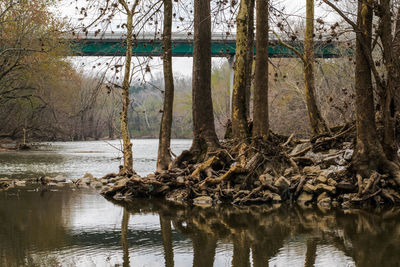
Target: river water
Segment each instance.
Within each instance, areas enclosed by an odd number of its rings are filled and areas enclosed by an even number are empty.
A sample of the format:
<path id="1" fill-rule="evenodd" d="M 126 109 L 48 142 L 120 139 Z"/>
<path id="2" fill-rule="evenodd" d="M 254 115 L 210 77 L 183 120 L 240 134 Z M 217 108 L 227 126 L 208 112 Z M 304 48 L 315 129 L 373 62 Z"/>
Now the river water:
<path id="1" fill-rule="evenodd" d="M 400 266 L 400 211 L 396 209 L 371 212 L 363 211 L 325 211 L 284 206 L 239 207 L 230 205 L 206 208 L 174 204 L 161 201 L 137 200 L 124 207 L 106 200 L 95 191 L 87 190 L 75 190 L 69 187 L 61 188 L 43 188 L 12 189 L 0 192 L 0 266 L 200 266 Z M 116 171 L 120 163 L 118 151 L 102 141 L 87 142 L 39 144 L 37 151 L 9 153 L 0 153 L 0 177 L 35 177 L 39 175 L 64 175 L 70 177 L 82 177 L 87 171 L 97 176 Z M 135 169 L 143 175 L 154 170 L 157 148 L 157 140 L 134 140 Z M 191 145 L 189 140 L 173 140 L 173 150 L 177 153 Z M 120 144 L 115 141 L 114 146 Z"/>

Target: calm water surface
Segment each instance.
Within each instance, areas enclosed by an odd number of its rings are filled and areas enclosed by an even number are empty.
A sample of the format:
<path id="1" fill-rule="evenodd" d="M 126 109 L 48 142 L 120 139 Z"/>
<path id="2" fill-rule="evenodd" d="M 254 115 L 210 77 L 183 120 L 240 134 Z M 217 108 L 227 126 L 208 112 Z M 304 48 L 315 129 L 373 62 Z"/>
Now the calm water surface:
<path id="1" fill-rule="evenodd" d="M 87 172 L 92 174 L 96 177 L 100 177 L 112 172 L 118 172 L 118 166 L 122 164 L 121 142 L 117 140 L 111 141 L 93 141 L 71 142 L 56 142 L 38 143 L 34 145 L 34 149 L 30 151 L 24 151 L 0 153 L 0 177 L 5 176 L 15 178 L 30 178 L 45 175 L 51 176 L 62 175 L 72 178 L 82 177 Z M 145 175 L 155 170 L 156 166 L 156 158 L 158 146 L 158 140 L 154 139 L 146 139 L 138 140 L 133 140 L 134 170 L 141 175 Z M 189 148 L 191 144 L 192 140 L 172 140 L 171 144 L 171 148 L 174 153 L 178 155 L 185 149 Z"/>
<path id="2" fill-rule="evenodd" d="M 396 266 L 400 266 L 400 210 L 388 210 L 373 214 L 365 211 L 354 211 L 350 212 L 334 211 L 325 212 L 318 210 L 283 206 L 239 207 L 228 205 L 209 208 L 186 206 L 159 201 L 137 200 L 127 206 L 120 206 L 104 199 L 97 192 L 63 188 L 15 189 L 0 192 L 0 266 L 199 266 Z M 25 171 L 23 166 L 47 166 L 48 173 L 59 173 L 80 177 L 87 171 L 84 166 L 97 165 L 89 170 L 97 176 L 113 171 L 109 164 L 118 167 L 119 162 L 112 162 L 114 152 L 99 142 L 84 142 L 80 143 L 52 143 L 52 149 L 46 149 L 36 152 L 20 153 L 25 156 L 18 162 L 18 153 L 1 154 L 1 172 L 9 176 L 36 175 L 32 168 Z M 144 154 L 137 161 L 146 163 L 140 172 L 149 173 L 155 164 L 156 141 L 140 141 L 149 144 L 143 146 Z M 191 145 L 189 141 L 175 141 L 175 146 L 183 149 Z M 136 148 L 136 157 L 141 156 Z M 57 156 L 60 161 L 53 160 Z M 62 170 L 56 169 L 62 165 Z"/>

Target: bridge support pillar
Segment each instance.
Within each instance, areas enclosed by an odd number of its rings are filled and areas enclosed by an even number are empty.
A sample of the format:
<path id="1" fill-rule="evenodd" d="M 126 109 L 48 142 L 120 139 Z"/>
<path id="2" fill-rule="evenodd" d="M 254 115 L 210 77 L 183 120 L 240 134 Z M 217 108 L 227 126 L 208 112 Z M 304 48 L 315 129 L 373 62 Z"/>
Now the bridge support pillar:
<path id="1" fill-rule="evenodd" d="M 230 57 L 228 57 L 229 70 L 230 78 L 230 82 L 229 95 L 230 99 L 229 104 L 229 113 L 231 119 L 232 113 L 232 101 L 233 93 L 234 75 L 234 69 L 235 55 L 230 55 Z"/>

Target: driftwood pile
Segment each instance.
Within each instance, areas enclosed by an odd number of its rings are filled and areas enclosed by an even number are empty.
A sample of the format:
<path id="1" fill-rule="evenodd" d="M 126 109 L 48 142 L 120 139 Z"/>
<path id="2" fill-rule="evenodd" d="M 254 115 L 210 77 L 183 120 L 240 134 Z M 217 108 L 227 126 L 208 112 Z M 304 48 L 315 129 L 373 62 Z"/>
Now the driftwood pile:
<path id="1" fill-rule="evenodd" d="M 394 204 L 400 204 L 400 197 L 395 182 L 385 176 L 375 172 L 369 177 L 354 176 L 351 171 L 351 161 L 354 146 L 355 126 L 351 124 L 335 129 L 336 133 L 329 136 L 321 136 L 308 140 L 295 139 L 292 134 L 289 138 L 272 134 L 268 142 L 258 141 L 254 144 L 238 143 L 225 143 L 224 148 L 214 153 L 209 154 L 204 162 L 196 163 L 190 161 L 195 157 L 188 151 L 184 151 L 173 163 L 169 171 L 152 173 L 146 177 L 133 176 L 103 189 L 102 194 L 107 197 L 120 201 L 128 201 L 138 197 L 151 198 L 163 198 L 174 201 L 183 202 L 192 202 L 198 205 L 211 205 L 216 203 L 227 202 L 240 205 L 286 202 L 296 202 L 302 205 L 315 204 L 324 208 L 340 206 L 345 207 L 371 205 Z"/>

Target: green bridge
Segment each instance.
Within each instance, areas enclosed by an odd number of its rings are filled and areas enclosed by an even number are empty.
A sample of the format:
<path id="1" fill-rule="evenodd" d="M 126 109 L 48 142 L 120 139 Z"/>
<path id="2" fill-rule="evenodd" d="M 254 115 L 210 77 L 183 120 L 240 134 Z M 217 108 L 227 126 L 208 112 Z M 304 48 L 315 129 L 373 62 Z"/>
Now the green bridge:
<path id="1" fill-rule="evenodd" d="M 91 34 L 81 37 L 71 38 L 73 52 L 75 56 L 124 56 L 126 51 L 124 39 L 122 34 L 104 34 L 101 36 L 96 36 Z M 154 38 L 154 35 L 148 34 L 142 36 L 138 36 L 134 42 L 133 53 L 134 56 L 162 56 L 162 40 L 159 38 Z M 235 54 L 236 46 L 235 35 L 226 35 L 214 34 L 212 38 L 212 43 L 211 52 L 213 57 L 230 57 Z M 177 34 L 173 34 L 172 39 L 172 57 L 192 57 L 193 51 L 193 40 L 190 36 Z M 340 43 L 315 41 L 315 57 L 320 58 L 334 58 L 342 56 L 349 53 L 348 49 L 340 49 Z M 271 37 L 268 51 L 270 57 L 282 58 L 289 57 L 296 57 L 295 53 L 272 38 Z M 288 41 L 286 42 L 300 51 L 303 51 L 303 41 Z"/>

